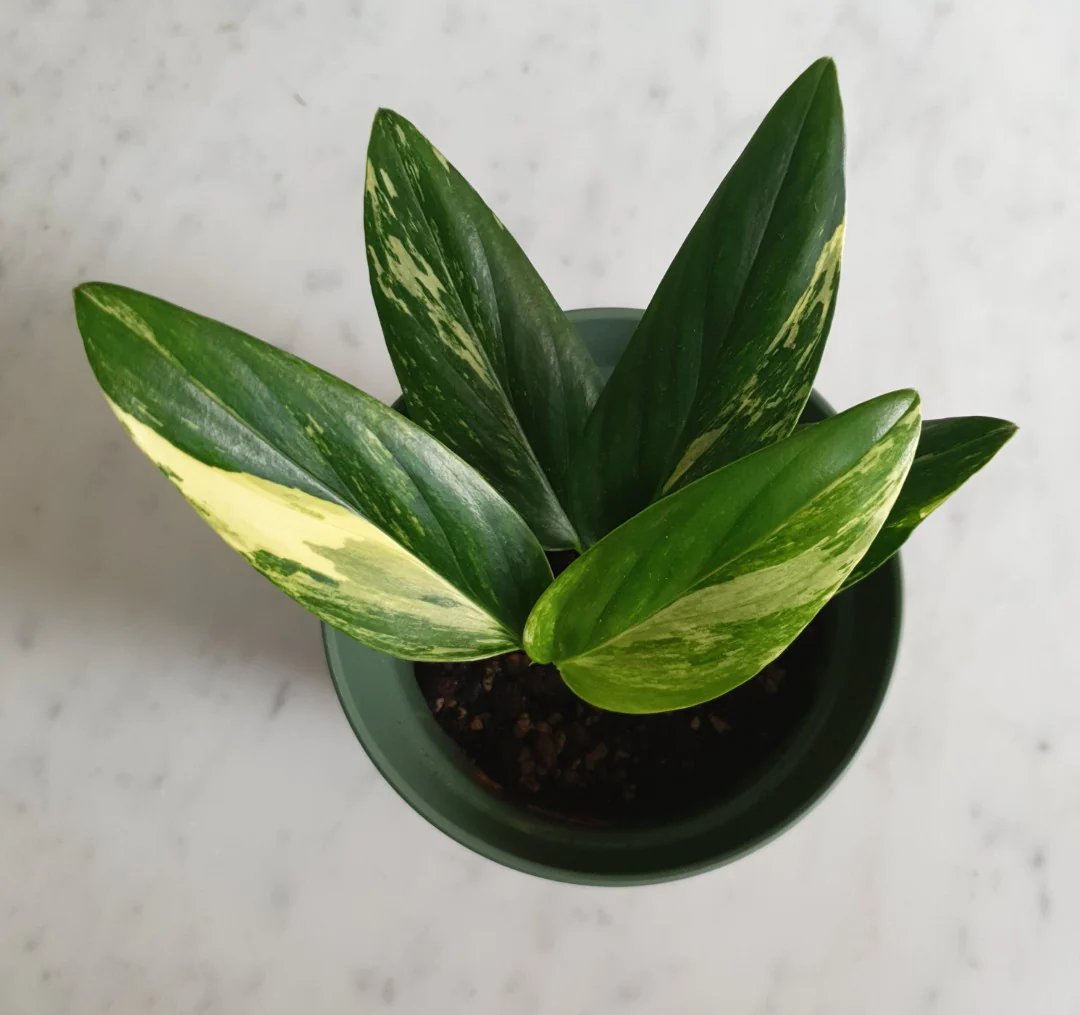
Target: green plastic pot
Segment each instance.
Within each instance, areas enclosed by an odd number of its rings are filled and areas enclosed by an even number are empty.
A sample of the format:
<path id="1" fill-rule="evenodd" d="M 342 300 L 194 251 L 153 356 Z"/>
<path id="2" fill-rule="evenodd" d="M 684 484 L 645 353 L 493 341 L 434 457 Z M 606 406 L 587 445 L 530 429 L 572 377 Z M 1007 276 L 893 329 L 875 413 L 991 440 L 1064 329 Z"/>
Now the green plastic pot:
<path id="1" fill-rule="evenodd" d="M 563 823 L 495 795 L 476 780 L 469 763 L 434 721 L 414 679 L 413 664 L 368 649 L 337 630 L 323 626 L 329 671 L 350 724 L 376 767 L 406 802 L 440 830 L 477 853 L 517 870 L 561 881 L 598 885 L 644 884 L 676 879 L 714 868 L 751 852 L 790 827 L 828 791 L 851 761 L 879 710 L 894 664 L 901 622 L 901 579 L 897 557 L 826 607 L 827 650 L 821 662 L 816 699 L 795 733 L 745 785 L 687 817 L 635 828 L 601 829 Z M 569 315 L 606 377 L 624 349 L 642 311 L 625 309 L 587 309 Z M 803 419 L 813 421 L 833 412 L 815 393 Z"/>

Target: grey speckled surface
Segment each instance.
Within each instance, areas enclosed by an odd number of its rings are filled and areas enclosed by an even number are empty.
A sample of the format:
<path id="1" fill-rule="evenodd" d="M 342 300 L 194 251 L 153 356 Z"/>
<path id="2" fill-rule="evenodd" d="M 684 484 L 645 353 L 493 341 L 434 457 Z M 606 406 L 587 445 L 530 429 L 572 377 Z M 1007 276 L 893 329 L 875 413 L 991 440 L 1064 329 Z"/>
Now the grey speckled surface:
<path id="1" fill-rule="evenodd" d="M 1076 527 L 1077 329 L 1080 26 L 1074 2 L 580 3 L 185 2 L 6 0 L 0 11 L 0 1012 L 15 1013 L 584 1012 L 712 1010 L 785 1013 L 1080 1012 L 1074 964 L 1080 929 L 1080 676 L 1071 645 L 1080 580 Z M 367 289 L 361 222 L 363 146 L 375 106 L 395 106 L 434 138 L 491 201 L 566 306 L 644 303 L 686 230 L 770 101 L 821 52 L 838 57 L 849 128 L 848 238 L 840 303 L 819 384 L 839 406 L 906 384 L 920 387 L 930 416 L 980 411 L 1015 418 L 1024 429 L 998 463 L 929 523 L 906 555 L 909 599 L 902 659 L 880 722 L 844 783 L 797 829 L 753 857 L 699 880 L 648 890 L 593 890 L 544 884 L 482 862 L 426 826 L 380 781 L 353 740 L 323 669 L 317 625 L 227 551 L 128 442 L 96 392 L 73 325 L 68 289 L 89 276 L 146 288 L 282 344 L 386 398 L 395 388 Z"/>

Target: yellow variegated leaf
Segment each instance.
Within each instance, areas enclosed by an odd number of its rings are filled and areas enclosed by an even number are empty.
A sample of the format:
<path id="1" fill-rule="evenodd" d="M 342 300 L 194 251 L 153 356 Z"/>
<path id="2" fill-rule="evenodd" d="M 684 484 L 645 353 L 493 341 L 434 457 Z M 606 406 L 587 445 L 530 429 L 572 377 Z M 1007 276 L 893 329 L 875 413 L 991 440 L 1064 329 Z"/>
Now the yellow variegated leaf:
<path id="1" fill-rule="evenodd" d="M 408 120 L 388 110 L 377 112 L 369 143 L 365 195 L 365 231 L 372 290 L 387 344 L 411 417 L 479 470 L 516 507 L 548 549 L 578 546 L 581 541 L 566 510 L 572 454 L 601 385 L 597 368 L 569 322 L 515 240 L 469 184 Z"/>
<path id="2" fill-rule="evenodd" d="M 574 692 L 599 707 L 622 712 L 651 712 L 689 706 L 716 697 L 747 680 L 782 652 L 833 595 L 863 555 L 889 513 L 912 460 L 921 422 L 917 394 L 904 391 L 872 400 L 725 467 L 660 500 L 604 538 L 570 566 L 538 601 L 526 625 L 525 646 L 532 659 L 555 662 Z"/>
<path id="3" fill-rule="evenodd" d="M 825 58 L 814 63 L 781 95 L 716 191 L 675 256 L 589 418 L 574 467 L 571 501 L 582 539 L 591 543 L 660 497 L 791 433 L 809 396 L 836 304 L 845 229 L 844 130 L 835 65 Z"/>
<path id="4" fill-rule="evenodd" d="M 179 450 L 153 430 L 109 402 L 135 443 L 174 483 L 203 518 L 231 546 L 293 598 L 359 640 L 388 653 L 401 652 L 404 642 L 410 642 L 409 655 L 418 658 L 456 658 L 461 647 L 484 656 L 512 649 L 517 642 L 500 623 L 372 523 L 340 505 L 250 474 L 214 468 Z"/>
<path id="5" fill-rule="evenodd" d="M 991 417 L 971 416 L 923 421 L 918 447 L 909 474 L 888 518 L 870 548 L 844 583 L 844 588 L 850 587 L 869 575 L 898 552 L 914 530 L 964 483 L 987 464 L 1018 429 L 1011 422 Z"/>
<path id="6" fill-rule="evenodd" d="M 139 292 L 93 283 L 76 290 L 76 312 L 90 361 L 113 409 L 134 440 L 227 543 L 280 588 L 325 621 L 374 648 L 407 658 L 439 660 L 483 657 L 517 647 L 527 611 L 551 578 L 542 550 L 520 517 L 473 469 L 393 410 L 315 367 L 240 332 Z"/>

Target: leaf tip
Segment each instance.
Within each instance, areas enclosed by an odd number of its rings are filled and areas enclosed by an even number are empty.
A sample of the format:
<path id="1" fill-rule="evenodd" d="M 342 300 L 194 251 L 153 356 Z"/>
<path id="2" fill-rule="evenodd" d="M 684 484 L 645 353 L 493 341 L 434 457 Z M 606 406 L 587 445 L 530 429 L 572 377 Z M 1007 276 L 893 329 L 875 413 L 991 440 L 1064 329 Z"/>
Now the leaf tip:
<path id="1" fill-rule="evenodd" d="M 373 134 L 383 135 L 392 142 L 403 140 L 405 132 L 415 130 L 413 124 L 402 115 L 387 107 L 379 107 L 376 111 L 373 121 L 372 130 Z"/>
<path id="2" fill-rule="evenodd" d="M 992 447 L 987 457 L 987 461 L 994 457 L 1015 435 L 1019 428 L 1015 423 L 1002 419 L 993 419 L 994 427 L 989 431 L 986 436 Z"/>
<path id="3" fill-rule="evenodd" d="M 890 427 L 912 412 L 921 412 L 921 398 L 917 390 L 910 388 L 906 388 L 882 395 L 873 400 L 888 418 L 888 426 Z"/>
<path id="4" fill-rule="evenodd" d="M 551 662 L 550 658 L 544 658 L 549 655 L 543 648 L 540 622 L 537 617 L 536 603 L 526 620 L 521 639 L 523 649 L 532 661 L 540 663 Z"/>
<path id="5" fill-rule="evenodd" d="M 76 285 L 72 291 L 73 299 L 76 305 L 87 302 L 96 302 L 99 297 L 105 297 L 109 295 L 116 295 L 131 291 L 122 286 L 113 283 L 91 280 Z"/>
<path id="6" fill-rule="evenodd" d="M 84 338 L 84 342 L 88 340 L 87 331 L 82 327 L 87 314 L 98 301 L 97 297 L 101 295 L 102 291 L 108 288 L 106 283 L 88 281 L 75 286 L 72 291 L 72 298 L 76 321 Z"/>
<path id="7" fill-rule="evenodd" d="M 833 90 L 838 91 L 838 73 L 835 59 L 829 56 L 823 56 L 812 62 L 800 77 L 809 81 L 813 81 L 816 89 L 826 86 Z"/>
<path id="8" fill-rule="evenodd" d="M 92 294 L 101 287 L 103 283 L 90 281 L 81 283 L 73 288 L 72 293 L 73 301 L 77 308 L 81 302 L 92 298 Z"/>

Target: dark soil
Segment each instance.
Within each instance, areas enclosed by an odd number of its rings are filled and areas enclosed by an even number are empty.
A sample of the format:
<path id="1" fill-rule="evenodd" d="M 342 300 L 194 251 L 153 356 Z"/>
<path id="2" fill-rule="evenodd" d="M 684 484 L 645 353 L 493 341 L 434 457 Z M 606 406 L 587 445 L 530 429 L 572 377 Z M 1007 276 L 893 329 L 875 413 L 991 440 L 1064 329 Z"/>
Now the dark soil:
<path id="1" fill-rule="evenodd" d="M 821 674 L 831 612 L 828 607 L 776 661 L 742 686 L 711 702 L 679 711 L 646 715 L 610 713 L 586 704 L 573 694 L 552 665 L 535 665 L 521 652 L 468 663 L 416 663 L 416 679 L 438 723 L 474 766 L 478 779 L 494 791 L 517 801 L 570 820 L 601 824 L 632 824 L 691 812 L 728 795 L 751 778 L 792 736 L 812 704 Z"/>

